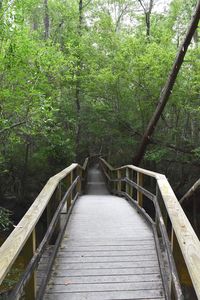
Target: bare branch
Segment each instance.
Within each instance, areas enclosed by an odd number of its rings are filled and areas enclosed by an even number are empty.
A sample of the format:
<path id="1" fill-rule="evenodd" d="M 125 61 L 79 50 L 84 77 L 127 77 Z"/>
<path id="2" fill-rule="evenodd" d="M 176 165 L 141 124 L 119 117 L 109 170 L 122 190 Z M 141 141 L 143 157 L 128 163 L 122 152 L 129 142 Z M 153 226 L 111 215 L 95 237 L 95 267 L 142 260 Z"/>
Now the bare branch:
<path id="1" fill-rule="evenodd" d="M 179 201 L 181 205 L 185 200 L 190 198 L 196 193 L 200 190 L 200 179 L 195 182 L 195 183 L 188 191 L 180 200 L 181 201 Z"/>
<path id="2" fill-rule="evenodd" d="M 12 129 L 25 123 L 27 122 L 25 121 L 20 121 L 22 122 L 15 123 L 8 127 L 2 128 L 4 129 L 0 130 L 0 134 L 3 134 L 4 132 Z"/>

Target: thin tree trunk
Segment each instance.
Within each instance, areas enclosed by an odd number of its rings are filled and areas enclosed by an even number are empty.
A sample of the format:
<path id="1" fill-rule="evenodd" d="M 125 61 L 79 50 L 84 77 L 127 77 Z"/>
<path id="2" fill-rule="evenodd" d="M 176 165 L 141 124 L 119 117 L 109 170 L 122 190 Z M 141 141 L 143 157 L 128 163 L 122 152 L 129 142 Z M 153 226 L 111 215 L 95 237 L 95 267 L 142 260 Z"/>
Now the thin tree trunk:
<path id="1" fill-rule="evenodd" d="M 150 0 L 149 2 L 149 4 L 148 8 L 142 0 L 138 0 L 138 2 L 139 2 L 141 6 L 144 11 L 145 16 L 146 30 L 146 35 L 148 39 L 150 37 L 151 27 L 151 15 L 153 7 L 154 1 L 155 0 Z"/>
<path id="2" fill-rule="evenodd" d="M 49 38 L 50 28 L 49 14 L 48 1 L 49 0 L 44 0 L 44 26 L 45 30 L 44 32 L 44 36 L 46 40 Z"/>
<path id="3" fill-rule="evenodd" d="M 151 119 L 143 136 L 141 143 L 137 152 L 133 159 L 133 163 L 136 165 L 140 164 L 143 158 L 150 140 L 151 136 L 153 135 L 154 131 L 163 111 L 171 94 L 177 77 L 187 51 L 193 36 L 197 28 L 200 17 L 200 1 L 199 1 L 194 15 L 191 23 L 188 30 L 185 38 L 179 50 L 173 66 L 163 90 L 162 89 L 157 107 Z"/>
<path id="4" fill-rule="evenodd" d="M 80 73 L 82 61 L 80 52 L 79 48 L 80 44 L 80 40 L 82 35 L 82 31 L 83 15 L 83 1 L 81 0 L 79 2 L 79 15 L 78 34 L 78 39 L 79 37 L 78 46 L 77 62 L 76 81 L 76 89 L 75 93 L 76 105 L 77 119 L 76 138 L 76 161 L 80 160 L 79 159 L 80 148 L 81 128 L 81 123 L 80 119 L 81 115 L 81 88 Z"/>
<path id="5" fill-rule="evenodd" d="M 25 149 L 25 154 L 24 161 L 23 172 L 21 182 L 21 194 L 20 196 L 22 202 L 25 194 L 26 183 L 27 181 L 28 165 L 29 157 L 30 143 L 27 143 Z"/>
<path id="6" fill-rule="evenodd" d="M 180 201 L 180 205 L 181 204 L 187 200 L 187 199 L 191 198 L 195 194 L 200 191 L 200 179 L 195 182 L 195 183 L 188 191 L 180 200 L 179 203 Z"/>

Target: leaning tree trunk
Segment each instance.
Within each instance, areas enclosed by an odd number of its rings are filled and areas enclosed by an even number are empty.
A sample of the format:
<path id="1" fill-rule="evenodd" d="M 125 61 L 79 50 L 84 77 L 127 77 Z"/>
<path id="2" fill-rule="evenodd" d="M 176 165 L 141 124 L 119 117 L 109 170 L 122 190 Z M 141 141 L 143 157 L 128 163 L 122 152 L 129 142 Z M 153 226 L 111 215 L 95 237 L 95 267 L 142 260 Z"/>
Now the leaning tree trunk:
<path id="1" fill-rule="evenodd" d="M 167 101 L 168 101 L 171 94 L 177 77 L 185 57 L 188 48 L 190 44 L 194 34 L 197 28 L 200 17 L 200 1 L 199 1 L 196 8 L 195 13 L 193 17 L 185 38 L 179 50 L 173 66 L 166 83 L 160 95 L 158 104 L 156 109 L 151 119 L 143 136 L 141 143 L 137 152 L 133 159 L 133 163 L 136 165 L 140 164 L 143 158 L 146 151 L 147 147 L 150 142 L 151 137 L 153 134 L 157 124 L 166 105 Z"/>
<path id="2" fill-rule="evenodd" d="M 179 204 L 183 204 L 183 202 L 184 202 L 188 199 L 192 197 L 197 193 L 200 191 L 200 179 L 195 182 L 195 183 L 182 198 L 181 198 L 179 202 L 181 203 Z"/>

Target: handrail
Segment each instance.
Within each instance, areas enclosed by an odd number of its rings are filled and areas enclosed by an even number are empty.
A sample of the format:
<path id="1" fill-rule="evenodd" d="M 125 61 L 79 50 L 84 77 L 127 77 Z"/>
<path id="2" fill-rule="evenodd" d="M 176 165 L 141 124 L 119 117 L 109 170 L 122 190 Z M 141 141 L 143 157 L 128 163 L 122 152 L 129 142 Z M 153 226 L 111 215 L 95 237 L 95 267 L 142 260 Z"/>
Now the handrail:
<path id="1" fill-rule="evenodd" d="M 22 249 L 25 247 L 34 231 L 37 224 L 45 209 L 47 208 L 55 193 L 58 189 L 58 198 L 55 202 L 57 201 L 58 206 L 61 199 L 61 188 L 60 183 L 65 179 L 69 179 L 69 190 L 74 180 L 73 178 L 73 174 L 75 171 L 79 177 L 84 178 L 88 163 L 88 159 L 86 159 L 82 167 L 76 163 L 71 164 L 70 166 L 60 172 L 49 179 L 44 187 L 31 206 L 24 216 L 3 244 L 0 249 L 0 284 L 1 284 L 19 255 Z M 76 181 L 77 192 L 81 193 L 81 181 Z M 71 206 L 71 198 L 70 203 L 66 206 Z M 36 242 L 34 237 L 33 243 Z M 51 215 L 51 220 L 53 217 Z M 35 246 L 33 244 L 33 249 Z"/>
<path id="2" fill-rule="evenodd" d="M 165 175 L 158 173 L 154 172 L 131 165 L 126 165 L 119 168 L 114 168 L 107 163 L 102 157 L 100 161 L 105 171 L 110 178 L 114 178 L 113 183 L 115 187 L 113 191 L 120 193 L 122 190 L 122 186 L 121 188 L 123 178 L 122 173 L 125 173 L 125 178 L 129 178 L 130 171 L 135 171 L 137 174 L 137 184 L 139 187 L 143 187 L 143 175 L 156 179 L 157 191 L 157 202 L 159 201 L 158 195 L 159 193 L 164 203 L 164 208 L 168 215 L 170 219 L 172 225 L 172 229 L 171 240 L 172 248 L 175 247 L 176 241 L 177 240 L 193 285 L 195 291 L 199 300 L 200 298 L 200 242 L 191 225 L 185 214 L 174 193 Z M 140 189 L 137 193 L 137 201 L 142 208 L 143 204 L 143 191 Z M 129 193 L 128 180 L 126 183 L 125 192 Z M 115 178 L 119 179 L 117 185 Z"/>

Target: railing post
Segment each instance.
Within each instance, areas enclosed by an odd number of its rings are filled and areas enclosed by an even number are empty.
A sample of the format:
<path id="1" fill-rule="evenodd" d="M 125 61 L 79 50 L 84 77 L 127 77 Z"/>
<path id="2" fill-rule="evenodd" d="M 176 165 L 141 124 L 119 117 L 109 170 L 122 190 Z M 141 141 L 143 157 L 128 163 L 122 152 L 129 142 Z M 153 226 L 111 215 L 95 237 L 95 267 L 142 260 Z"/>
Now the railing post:
<path id="1" fill-rule="evenodd" d="M 134 174 L 132 169 L 130 169 L 129 173 L 129 177 L 132 182 L 133 180 L 133 174 Z M 133 191 L 133 186 L 130 186 L 130 197 L 133 198 L 133 193 L 134 189 Z"/>
<path id="2" fill-rule="evenodd" d="M 59 183 L 47 207 L 47 229 L 49 225 L 57 208 L 58 207 L 61 200 L 61 183 Z M 52 237 L 50 241 L 50 244 L 53 245 L 55 244 L 57 237 L 60 231 L 60 219 L 59 219 L 56 226 L 55 227 Z"/>
<path id="3" fill-rule="evenodd" d="M 67 189 L 70 187 L 73 182 L 73 171 L 71 171 L 69 175 L 67 177 Z M 68 197 L 67 200 L 67 213 L 71 205 L 73 194 L 73 190 Z"/>
<path id="4" fill-rule="evenodd" d="M 137 192 L 137 201 L 140 207 L 143 207 L 143 196 L 142 192 L 138 191 Z M 142 188 L 143 186 L 143 174 L 139 172 L 137 172 L 137 185 L 141 186 Z"/>
<path id="5" fill-rule="evenodd" d="M 162 198 L 162 196 L 159 189 L 158 184 L 156 187 L 156 200 L 159 206 L 161 213 L 166 229 L 167 231 L 168 216 L 166 208 L 164 202 Z"/>
<path id="6" fill-rule="evenodd" d="M 32 233 L 26 243 L 23 250 L 24 255 L 25 259 L 25 267 L 28 265 L 34 254 L 36 250 L 36 235 L 35 228 Z M 36 300 L 36 272 L 34 271 L 30 279 L 25 288 L 25 299 L 28 300 Z"/>
<path id="7" fill-rule="evenodd" d="M 177 270 L 179 278 L 180 284 L 185 288 L 189 290 L 189 289 L 193 289 L 193 284 L 190 277 L 185 261 L 182 253 L 173 228 L 172 227 L 171 236 L 171 247 L 173 255 Z"/>
<path id="8" fill-rule="evenodd" d="M 79 176 L 79 179 L 77 183 L 77 193 L 79 193 L 80 194 L 82 190 L 82 175 L 83 171 L 82 170 L 78 165 L 77 170 L 77 176 Z"/>
<path id="9" fill-rule="evenodd" d="M 117 183 L 117 189 L 118 193 L 121 193 L 121 179 L 120 181 L 121 177 L 121 170 L 117 170 L 117 178 L 119 181 Z"/>
<path id="10" fill-rule="evenodd" d="M 117 172 L 115 169 L 113 172 L 114 176 L 113 174 L 113 179 L 115 180 L 114 185 L 114 194 L 115 192 L 115 195 L 118 190 L 118 184 L 116 180 L 117 180 Z"/>
<path id="11" fill-rule="evenodd" d="M 111 181 L 111 191 L 114 195 L 115 191 L 115 182 Z M 114 172 L 112 169 L 110 173 L 111 175 L 110 176 L 111 180 L 114 180 L 115 174 L 114 176 Z"/>
<path id="12" fill-rule="evenodd" d="M 125 190 L 128 195 L 129 195 L 130 189 L 129 183 L 126 182 Z M 130 173 L 129 175 L 129 169 L 130 168 L 126 167 L 126 178 L 129 179 L 130 179 L 129 177 Z"/>

